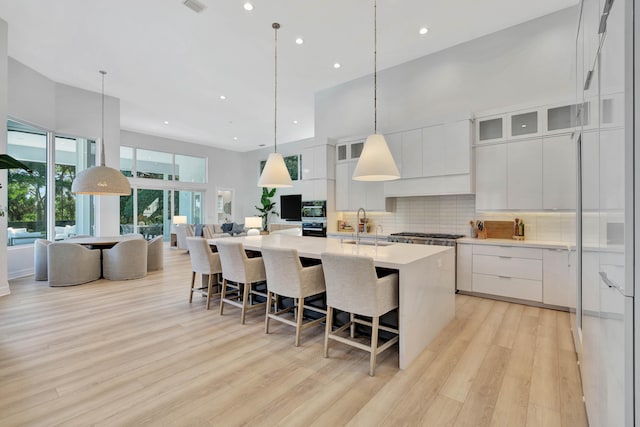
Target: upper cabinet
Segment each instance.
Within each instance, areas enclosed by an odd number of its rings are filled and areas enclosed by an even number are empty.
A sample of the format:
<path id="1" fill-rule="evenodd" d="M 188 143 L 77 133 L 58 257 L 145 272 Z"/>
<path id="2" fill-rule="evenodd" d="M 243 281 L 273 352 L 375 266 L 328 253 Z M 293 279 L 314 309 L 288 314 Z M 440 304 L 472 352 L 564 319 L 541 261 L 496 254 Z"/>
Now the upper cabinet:
<path id="1" fill-rule="evenodd" d="M 384 194 L 389 197 L 416 196 L 458 194 L 468 194 L 473 193 L 473 182 L 471 170 L 472 156 L 473 126 L 469 119 L 434 125 L 418 129 L 387 135 L 387 141 L 398 166 L 402 179 L 384 183 Z"/>
<path id="2" fill-rule="evenodd" d="M 502 115 L 490 116 L 481 118 L 476 120 L 476 124 L 477 144 L 497 142 L 505 140 L 506 132 L 506 115 Z"/>
<path id="3" fill-rule="evenodd" d="M 302 180 L 319 179 L 327 179 L 327 145 L 321 145 L 307 148 L 303 150 L 302 157 Z"/>
<path id="4" fill-rule="evenodd" d="M 510 139 L 527 138 L 533 137 L 541 135 L 542 131 L 540 123 L 540 115 L 538 110 L 533 110 L 531 111 L 525 111 L 512 113 L 508 115 L 508 134 Z"/>

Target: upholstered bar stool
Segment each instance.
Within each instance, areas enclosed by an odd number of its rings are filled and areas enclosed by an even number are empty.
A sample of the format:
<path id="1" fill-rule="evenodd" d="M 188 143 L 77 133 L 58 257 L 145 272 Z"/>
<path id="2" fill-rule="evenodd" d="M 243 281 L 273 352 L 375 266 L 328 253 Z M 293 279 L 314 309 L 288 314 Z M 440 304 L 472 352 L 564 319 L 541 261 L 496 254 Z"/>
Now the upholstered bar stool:
<path id="1" fill-rule="evenodd" d="M 220 306 L 220 315 L 223 315 L 224 307 L 225 303 L 238 307 L 242 309 L 241 318 L 241 323 L 245 324 L 246 314 L 247 311 L 264 307 L 266 302 L 254 304 L 249 304 L 250 299 L 254 294 L 267 298 L 265 293 L 257 291 L 254 287 L 258 283 L 267 280 L 262 257 L 248 258 L 241 242 L 229 241 L 230 239 L 221 238 L 215 241 L 221 261 L 223 281 Z"/>
<path id="2" fill-rule="evenodd" d="M 44 239 L 36 239 L 34 242 L 34 275 L 36 281 L 44 281 L 48 280 L 48 261 L 48 255 L 47 253 L 48 249 L 48 245 L 52 243 L 51 241 Z"/>
<path id="3" fill-rule="evenodd" d="M 308 267 L 303 267 L 300 261 L 297 250 L 293 249 L 269 248 L 263 247 L 261 251 L 266 273 L 267 285 L 267 301 L 265 321 L 265 333 L 269 334 L 269 320 L 273 319 L 295 327 L 296 331 L 295 338 L 295 347 L 299 346 L 300 334 L 302 330 L 319 324 L 325 320 L 326 316 L 302 324 L 304 309 L 326 314 L 325 310 L 304 304 L 305 298 L 321 294 L 325 292 L 325 285 L 322 265 L 316 265 Z M 294 299 L 294 306 L 279 310 L 277 304 L 277 295 Z M 292 310 L 296 311 L 295 316 L 295 322 L 283 317 Z M 275 311 L 271 313 L 272 299 L 275 295 Z"/>
<path id="4" fill-rule="evenodd" d="M 328 357 L 328 343 L 330 339 L 370 352 L 370 363 L 369 376 L 375 375 L 376 356 L 398 342 L 398 330 L 379 325 L 379 317 L 398 307 L 398 274 L 394 273 L 378 279 L 372 257 L 327 253 L 322 253 L 321 258 L 325 277 L 327 300 L 327 318 L 324 342 L 324 357 Z M 371 327 L 371 343 L 369 347 L 346 337 L 337 335 L 351 327 L 351 338 L 353 338 L 355 324 L 361 324 Z M 332 332 L 333 309 L 341 310 L 351 314 L 351 320 L 336 330 Z M 378 329 L 397 334 L 378 348 Z M 371 323 L 355 316 L 364 316 L 373 318 Z"/>
<path id="5" fill-rule="evenodd" d="M 205 239 L 198 237 L 186 237 L 192 268 L 191 288 L 189 302 L 192 302 L 193 292 L 198 292 L 207 297 L 206 304 L 206 309 L 209 310 L 210 306 L 210 300 L 212 296 L 214 279 L 218 274 L 222 273 L 220 258 L 219 254 L 213 252 Z M 196 273 L 200 273 L 203 277 L 208 274 L 208 284 L 206 288 L 204 286 L 195 288 Z"/>

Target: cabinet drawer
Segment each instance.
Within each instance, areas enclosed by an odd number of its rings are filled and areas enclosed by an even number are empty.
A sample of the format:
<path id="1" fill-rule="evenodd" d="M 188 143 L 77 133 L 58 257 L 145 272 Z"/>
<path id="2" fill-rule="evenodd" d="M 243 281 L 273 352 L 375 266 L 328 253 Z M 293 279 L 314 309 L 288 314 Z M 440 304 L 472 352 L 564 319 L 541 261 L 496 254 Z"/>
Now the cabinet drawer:
<path id="1" fill-rule="evenodd" d="M 519 258 L 484 255 L 479 255 L 473 254 L 473 272 L 477 273 L 526 279 L 537 280 L 542 280 L 542 260 Z"/>
<path id="2" fill-rule="evenodd" d="M 517 278 L 513 278 L 473 273 L 472 290 L 475 292 L 521 299 L 540 302 L 542 301 L 542 282 L 538 280 L 532 280 Z"/>
<path id="3" fill-rule="evenodd" d="M 510 257 L 517 258 L 526 258 L 542 260 L 542 249 L 520 247 L 489 245 L 473 245 L 473 254 L 484 255 L 489 255 Z"/>

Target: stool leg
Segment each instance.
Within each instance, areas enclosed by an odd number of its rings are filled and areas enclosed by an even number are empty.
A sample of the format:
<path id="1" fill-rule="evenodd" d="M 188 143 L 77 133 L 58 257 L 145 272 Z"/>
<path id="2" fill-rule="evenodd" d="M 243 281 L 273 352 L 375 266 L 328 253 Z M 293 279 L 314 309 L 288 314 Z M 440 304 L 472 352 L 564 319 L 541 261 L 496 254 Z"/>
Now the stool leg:
<path id="1" fill-rule="evenodd" d="M 265 314 L 265 334 L 269 334 L 269 324 L 270 316 L 269 318 L 271 304 L 272 298 L 272 293 L 269 291 L 267 291 L 266 316 Z"/>
<path id="2" fill-rule="evenodd" d="M 244 287 L 242 305 L 241 324 L 245 324 L 245 320 L 246 316 L 247 306 L 250 293 L 251 284 L 250 283 L 246 284 L 245 282 Z"/>
<path id="3" fill-rule="evenodd" d="M 192 303 L 193 294 L 195 281 L 196 273 L 197 272 L 193 271 L 192 274 L 191 286 L 190 293 L 189 303 Z"/>
<path id="4" fill-rule="evenodd" d="M 379 321 L 379 317 L 372 317 L 372 326 L 371 347 L 370 366 L 369 375 L 374 377 L 377 353 L 378 335 Z"/>
<path id="5" fill-rule="evenodd" d="M 332 327 L 333 313 L 333 308 L 329 306 L 327 306 L 326 324 L 324 342 L 324 357 L 328 359 L 328 347 L 329 335 L 331 331 Z"/>
<path id="6" fill-rule="evenodd" d="M 221 294 L 220 307 L 220 312 L 219 310 L 220 315 L 223 315 L 224 300 L 226 296 L 227 279 L 223 279 Z"/>
<path id="7" fill-rule="evenodd" d="M 207 296 L 206 307 L 208 311 L 210 307 L 210 301 L 212 292 L 213 278 L 213 274 L 209 274 L 208 279 L 208 287 Z"/>
<path id="8" fill-rule="evenodd" d="M 355 321 L 355 315 L 354 313 L 350 313 L 350 323 L 351 321 L 350 330 L 350 337 L 353 338 L 355 337 L 355 324 L 354 319 Z"/>
<path id="9" fill-rule="evenodd" d="M 298 303 L 297 322 L 296 327 L 295 346 L 298 347 L 299 345 L 301 329 L 302 329 L 302 325 L 304 306 L 304 297 L 300 297 L 302 298 L 298 298 Z"/>

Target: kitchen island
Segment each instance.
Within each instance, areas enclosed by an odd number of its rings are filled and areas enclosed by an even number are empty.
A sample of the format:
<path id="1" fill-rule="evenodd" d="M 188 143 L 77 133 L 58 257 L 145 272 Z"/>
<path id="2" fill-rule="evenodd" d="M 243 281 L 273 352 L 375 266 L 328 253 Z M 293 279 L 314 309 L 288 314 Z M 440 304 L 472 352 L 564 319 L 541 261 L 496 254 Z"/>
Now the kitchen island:
<path id="1" fill-rule="evenodd" d="M 399 271 L 399 307 L 398 311 L 399 335 L 399 361 L 400 369 L 406 369 L 412 362 L 454 317 L 455 311 L 455 257 L 454 249 L 450 247 L 395 243 L 375 246 L 370 244 L 353 244 L 334 239 L 273 234 L 273 235 L 224 238 L 241 241 L 247 250 L 260 251 L 263 246 L 297 249 L 300 257 L 319 259 L 321 253 L 326 252 L 369 256 L 373 258 L 375 266 Z M 215 245 L 217 239 L 211 239 L 208 243 Z"/>

